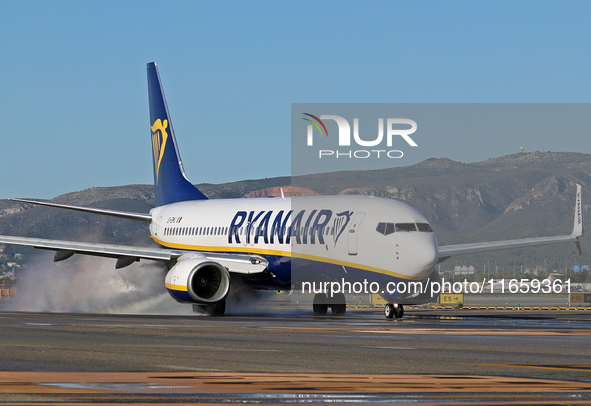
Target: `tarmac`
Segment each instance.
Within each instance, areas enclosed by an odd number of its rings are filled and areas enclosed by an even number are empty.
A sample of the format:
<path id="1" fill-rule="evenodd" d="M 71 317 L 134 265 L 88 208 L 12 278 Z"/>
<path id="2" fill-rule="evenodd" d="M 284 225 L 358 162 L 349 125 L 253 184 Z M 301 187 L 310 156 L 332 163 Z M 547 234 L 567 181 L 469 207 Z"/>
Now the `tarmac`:
<path id="1" fill-rule="evenodd" d="M 220 317 L 113 314 L 73 314 L 0 312 L 0 402 L 5 403 L 192 403 L 380 403 L 385 402 L 435 404 L 515 403 L 562 404 L 591 402 L 591 312 L 575 311 L 448 310 L 407 309 L 404 319 L 386 320 L 380 308 L 349 308 L 345 316 L 313 316 L 311 311 L 283 306 L 254 314 L 228 315 Z"/>

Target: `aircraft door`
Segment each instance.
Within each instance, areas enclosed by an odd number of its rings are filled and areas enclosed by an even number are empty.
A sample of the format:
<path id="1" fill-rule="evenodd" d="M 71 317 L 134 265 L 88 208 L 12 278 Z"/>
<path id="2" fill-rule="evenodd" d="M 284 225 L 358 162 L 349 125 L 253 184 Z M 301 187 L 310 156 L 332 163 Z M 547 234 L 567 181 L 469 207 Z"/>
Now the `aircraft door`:
<path id="1" fill-rule="evenodd" d="M 250 223 L 247 223 L 245 227 L 244 225 L 244 235 L 241 235 L 241 238 L 243 246 L 247 246 L 248 244 L 249 237 L 250 227 L 249 228 Z"/>
<path id="2" fill-rule="evenodd" d="M 348 251 L 349 255 L 357 255 L 357 241 L 359 230 L 360 225 L 366 213 L 359 212 L 355 215 L 351 224 L 349 228 L 348 235 Z"/>
<path id="3" fill-rule="evenodd" d="M 154 228 L 154 236 L 158 237 L 158 232 L 161 227 L 163 227 L 162 224 L 162 216 L 159 216 L 158 219 L 156 226 Z M 164 234 L 164 230 L 162 230 L 162 234 Z"/>
<path id="4" fill-rule="evenodd" d="M 250 226 L 251 227 L 247 227 L 248 234 L 245 235 L 244 244 L 245 245 L 246 245 L 254 246 L 255 235 L 258 231 L 257 224 L 257 222 L 252 222 Z"/>

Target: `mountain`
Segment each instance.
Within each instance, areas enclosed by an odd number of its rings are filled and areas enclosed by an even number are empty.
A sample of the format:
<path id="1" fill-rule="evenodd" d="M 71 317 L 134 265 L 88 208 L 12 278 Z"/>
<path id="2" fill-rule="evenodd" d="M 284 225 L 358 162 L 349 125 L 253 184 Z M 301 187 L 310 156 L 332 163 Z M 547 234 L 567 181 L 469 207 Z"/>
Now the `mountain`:
<path id="1" fill-rule="evenodd" d="M 571 233 L 576 182 L 583 186 L 584 211 L 588 214 L 591 204 L 591 154 L 540 151 L 529 153 L 519 153 L 472 163 L 462 163 L 443 158 L 432 158 L 411 166 L 367 171 L 345 171 L 293 177 L 283 177 L 241 181 L 222 184 L 198 184 L 198 188 L 210 198 L 230 198 L 280 196 L 282 189 L 285 195 L 322 195 L 355 194 L 370 195 L 400 200 L 419 210 L 431 223 L 441 245 L 470 242 Z M 125 244 L 153 245 L 146 224 L 127 220 L 0 200 L 0 234 Z M 591 260 L 591 246 L 588 236 L 583 242 L 584 255 L 579 257 L 574 244 L 543 248 L 515 250 L 453 258 L 442 264 L 441 271 L 450 269 L 457 265 L 474 265 L 477 270 L 496 262 L 503 272 L 508 272 L 523 265 L 529 268 L 537 266 L 552 269 L 563 269 L 574 264 L 589 264 Z M 130 185 L 108 188 L 92 188 L 59 196 L 50 201 L 63 204 L 89 206 L 147 213 L 154 204 L 153 187 L 148 185 Z M 13 259 L 15 253 L 23 253 L 25 262 L 35 255 L 36 251 L 15 247 L 6 248 L 0 263 Z"/>

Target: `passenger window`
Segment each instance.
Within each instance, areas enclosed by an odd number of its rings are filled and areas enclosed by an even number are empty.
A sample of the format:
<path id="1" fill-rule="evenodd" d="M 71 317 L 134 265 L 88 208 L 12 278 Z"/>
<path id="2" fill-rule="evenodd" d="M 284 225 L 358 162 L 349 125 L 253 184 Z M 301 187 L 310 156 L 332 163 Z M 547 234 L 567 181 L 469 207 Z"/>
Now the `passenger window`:
<path id="1" fill-rule="evenodd" d="M 396 231 L 404 231 L 408 232 L 413 231 L 417 231 L 416 227 L 414 223 L 396 223 Z"/>
<path id="2" fill-rule="evenodd" d="M 418 229 L 419 231 L 424 232 L 433 232 L 433 231 L 431 227 L 428 223 L 417 223 Z"/>

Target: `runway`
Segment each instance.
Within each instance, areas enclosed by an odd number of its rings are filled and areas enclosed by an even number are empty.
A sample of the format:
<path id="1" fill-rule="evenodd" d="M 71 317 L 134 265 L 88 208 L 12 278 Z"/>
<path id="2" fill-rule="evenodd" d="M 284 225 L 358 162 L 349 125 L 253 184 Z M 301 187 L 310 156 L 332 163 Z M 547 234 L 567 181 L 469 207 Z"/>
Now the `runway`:
<path id="1" fill-rule="evenodd" d="M 286 399 L 306 399 L 310 402 L 351 401 L 352 394 L 363 393 L 357 402 L 401 401 L 446 402 L 450 400 L 468 402 L 489 400 L 497 402 L 513 400 L 541 402 L 550 401 L 591 401 L 591 314 L 584 312 L 498 312 L 414 310 L 401 320 L 386 320 L 380 309 L 348 309 L 346 317 L 315 317 L 308 312 L 280 309 L 261 314 L 215 317 L 124 315 L 0 313 L 0 402 L 26 402 L 26 393 L 53 393 L 63 397 L 67 393 L 111 393 L 110 398 L 72 396 L 63 402 L 171 402 L 215 403 L 231 395 L 248 402 L 264 394 L 276 393 L 265 402 L 276 403 Z M 159 396 L 137 400 L 119 398 L 148 392 Z M 220 398 L 200 397 L 204 392 L 220 394 Z M 55 401 L 49 396 L 35 400 L 42 403 Z M 183 392 L 173 399 L 164 395 Z M 127 382 L 128 386 L 106 385 Z M 25 386 L 14 386 L 15 379 Z"/>

